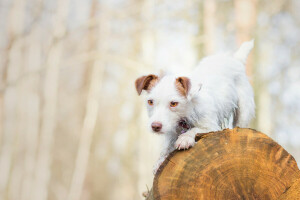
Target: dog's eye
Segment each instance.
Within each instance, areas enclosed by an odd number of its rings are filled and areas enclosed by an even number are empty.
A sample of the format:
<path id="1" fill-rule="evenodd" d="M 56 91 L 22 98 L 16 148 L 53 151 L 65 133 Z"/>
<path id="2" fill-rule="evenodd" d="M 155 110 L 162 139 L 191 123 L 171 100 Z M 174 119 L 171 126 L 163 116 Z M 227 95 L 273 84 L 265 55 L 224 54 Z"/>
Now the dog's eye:
<path id="1" fill-rule="evenodd" d="M 153 100 L 148 100 L 148 103 L 151 107 L 153 104 Z"/>
<path id="2" fill-rule="evenodd" d="M 176 102 L 172 101 L 171 103 L 170 101 L 170 107 L 176 107 L 178 104 L 178 102 Z"/>

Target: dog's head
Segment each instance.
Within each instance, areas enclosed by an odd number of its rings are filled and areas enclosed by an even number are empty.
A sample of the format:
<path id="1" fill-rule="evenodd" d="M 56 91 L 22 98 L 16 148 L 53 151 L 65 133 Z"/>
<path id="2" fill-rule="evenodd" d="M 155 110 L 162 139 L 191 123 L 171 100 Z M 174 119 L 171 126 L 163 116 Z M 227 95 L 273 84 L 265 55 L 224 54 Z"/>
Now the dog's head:
<path id="1" fill-rule="evenodd" d="M 186 116 L 188 109 L 188 99 L 187 97 L 191 88 L 191 83 L 189 78 L 185 77 L 177 77 L 168 75 L 161 77 L 155 75 L 151 74 L 150 75 L 139 77 L 135 82 L 135 86 L 137 91 L 140 96 L 143 90 L 146 91 L 146 102 L 149 118 L 149 126 L 152 131 L 159 134 L 171 133 L 175 133 L 179 122 Z"/>

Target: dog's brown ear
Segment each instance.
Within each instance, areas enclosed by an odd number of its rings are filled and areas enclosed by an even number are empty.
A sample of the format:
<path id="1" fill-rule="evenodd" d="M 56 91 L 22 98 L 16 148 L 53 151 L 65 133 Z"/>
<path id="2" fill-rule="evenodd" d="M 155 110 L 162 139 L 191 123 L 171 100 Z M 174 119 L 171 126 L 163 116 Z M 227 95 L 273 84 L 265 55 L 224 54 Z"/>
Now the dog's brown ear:
<path id="1" fill-rule="evenodd" d="M 158 79 L 158 77 L 156 75 L 150 74 L 151 75 L 143 76 L 139 78 L 135 81 L 135 86 L 138 93 L 138 95 L 140 95 L 143 89 L 144 90 L 148 90 L 148 91 L 154 86 Z"/>
<path id="2" fill-rule="evenodd" d="M 185 77 L 178 77 L 175 82 L 176 87 L 181 95 L 186 97 L 191 87 L 191 83 L 189 78 Z"/>

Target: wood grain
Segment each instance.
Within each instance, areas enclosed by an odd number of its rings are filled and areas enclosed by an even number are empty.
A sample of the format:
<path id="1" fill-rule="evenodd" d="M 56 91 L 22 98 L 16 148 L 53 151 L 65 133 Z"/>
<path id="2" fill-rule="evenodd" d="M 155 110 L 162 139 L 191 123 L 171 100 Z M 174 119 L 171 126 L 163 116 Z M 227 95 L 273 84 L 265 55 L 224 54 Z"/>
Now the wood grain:
<path id="1" fill-rule="evenodd" d="M 281 199 L 289 199 L 282 194 L 293 195 L 299 194 L 299 184 L 300 172 L 294 159 L 285 149 L 264 134 L 251 129 L 234 128 L 236 129 L 228 129 L 218 132 L 213 132 L 196 137 L 197 143 L 193 148 L 185 151 L 175 151 L 167 158 L 158 171 L 154 179 L 153 187 L 147 199 L 164 200 L 170 199 L 174 200 L 193 199 L 271 199 L 278 199 L 281 195 Z M 291 188 L 295 188 L 295 192 L 287 193 Z"/>
<path id="2" fill-rule="evenodd" d="M 281 195 L 279 199 L 282 200 L 300 200 L 300 178 L 296 180 L 288 190 Z"/>

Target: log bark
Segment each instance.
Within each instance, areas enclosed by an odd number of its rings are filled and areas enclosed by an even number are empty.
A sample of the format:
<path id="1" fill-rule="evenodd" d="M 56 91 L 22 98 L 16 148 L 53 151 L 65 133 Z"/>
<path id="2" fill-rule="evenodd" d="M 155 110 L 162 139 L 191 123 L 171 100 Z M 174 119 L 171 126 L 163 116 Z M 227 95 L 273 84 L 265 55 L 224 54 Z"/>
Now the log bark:
<path id="1" fill-rule="evenodd" d="M 282 147 L 270 138 L 264 134 L 251 129 L 235 128 L 196 136 L 198 143 L 192 148 L 185 151 L 174 151 L 164 162 L 159 169 L 154 179 L 153 186 L 146 200 L 164 200 L 168 199 L 172 200 L 195 199 L 273 199 L 300 199 L 300 172 L 294 158 Z"/>

